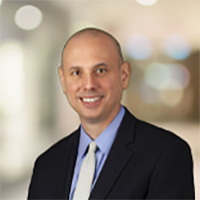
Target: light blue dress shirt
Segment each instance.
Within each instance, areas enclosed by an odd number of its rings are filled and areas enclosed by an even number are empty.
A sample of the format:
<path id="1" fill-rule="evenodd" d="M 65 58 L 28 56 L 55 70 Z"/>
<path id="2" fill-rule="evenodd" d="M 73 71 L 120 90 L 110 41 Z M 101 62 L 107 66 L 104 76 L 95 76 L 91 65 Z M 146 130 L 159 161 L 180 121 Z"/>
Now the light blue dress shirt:
<path id="1" fill-rule="evenodd" d="M 125 112 L 125 110 L 123 106 L 121 106 L 121 108 L 117 115 L 114 119 L 100 135 L 94 140 L 98 148 L 96 152 L 96 167 L 93 181 L 92 188 L 93 188 L 96 182 L 98 177 L 107 157 L 109 152 L 117 133 L 117 131 L 122 120 Z M 92 142 L 92 139 L 87 135 L 82 126 L 81 127 L 80 138 L 79 140 L 78 153 L 75 166 L 72 182 L 70 191 L 69 200 L 72 200 L 78 178 L 80 169 L 83 161 L 87 153 L 87 149 L 88 145 Z"/>

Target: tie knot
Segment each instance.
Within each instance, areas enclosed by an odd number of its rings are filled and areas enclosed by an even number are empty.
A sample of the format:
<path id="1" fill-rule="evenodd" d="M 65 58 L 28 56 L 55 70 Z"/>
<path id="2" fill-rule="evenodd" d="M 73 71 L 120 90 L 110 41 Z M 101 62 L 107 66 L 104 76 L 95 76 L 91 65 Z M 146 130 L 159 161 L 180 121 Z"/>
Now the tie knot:
<path id="1" fill-rule="evenodd" d="M 89 148 L 88 152 L 95 152 L 97 147 L 96 143 L 93 141 L 89 144 Z"/>

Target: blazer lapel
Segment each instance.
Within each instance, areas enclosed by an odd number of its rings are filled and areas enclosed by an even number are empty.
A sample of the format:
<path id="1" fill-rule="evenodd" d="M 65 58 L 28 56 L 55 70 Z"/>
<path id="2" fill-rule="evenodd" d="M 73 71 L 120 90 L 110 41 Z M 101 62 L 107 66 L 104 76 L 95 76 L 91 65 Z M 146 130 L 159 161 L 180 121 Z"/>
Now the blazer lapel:
<path id="1" fill-rule="evenodd" d="M 126 112 L 118 131 L 117 135 L 109 154 L 96 183 L 90 196 L 90 199 L 105 199 L 109 192 L 112 188 L 117 179 L 120 175 L 128 162 L 133 155 L 135 151 L 130 147 L 134 147 L 129 145 L 132 144 L 134 139 L 134 134 L 133 134 L 135 122 L 134 117 L 129 113 L 127 109 L 126 108 Z"/>
<path id="2" fill-rule="evenodd" d="M 66 146 L 64 150 L 62 148 L 61 153 L 62 157 L 61 155 L 60 163 L 58 163 L 59 169 L 58 175 L 57 192 L 58 199 L 68 199 L 70 191 L 72 178 L 77 155 L 77 151 L 78 147 L 80 132 L 80 128 L 77 130 L 70 136 L 71 138 L 67 141 Z"/>

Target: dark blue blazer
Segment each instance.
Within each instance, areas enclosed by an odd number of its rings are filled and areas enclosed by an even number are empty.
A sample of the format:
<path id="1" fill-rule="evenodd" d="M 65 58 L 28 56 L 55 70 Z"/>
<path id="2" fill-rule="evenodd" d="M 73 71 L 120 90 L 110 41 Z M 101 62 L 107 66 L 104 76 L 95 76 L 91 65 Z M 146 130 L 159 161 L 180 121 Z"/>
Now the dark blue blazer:
<path id="1" fill-rule="evenodd" d="M 165 130 L 144 122 L 137 119 L 126 109 L 125 115 L 118 130 L 118 133 L 97 181 L 90 195 L 90 199 L 178 199 L 194 199 L 193 164 L 190 148 L 186 142 L 174 134 Z M 29 188 L 28 199 L 68 199 L 69 195 L 73 172 L 76 160 L 80 132 L 80 128 L 54 145 L 39 157 L 36 161 L 31 181 Z"/>

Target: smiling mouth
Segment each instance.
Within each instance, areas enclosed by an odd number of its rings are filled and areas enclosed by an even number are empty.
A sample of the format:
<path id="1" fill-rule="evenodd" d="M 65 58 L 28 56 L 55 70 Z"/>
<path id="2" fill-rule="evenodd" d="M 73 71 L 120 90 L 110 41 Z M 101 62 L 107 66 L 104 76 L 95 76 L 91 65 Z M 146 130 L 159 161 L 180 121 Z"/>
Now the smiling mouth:
<path id="1" fill-rule="evenodd" d="M 81 98 L 83 102 L 89 103 L 93 103 L 97 101 L 103 97 L 94 97 L 92 98 Z"/>

